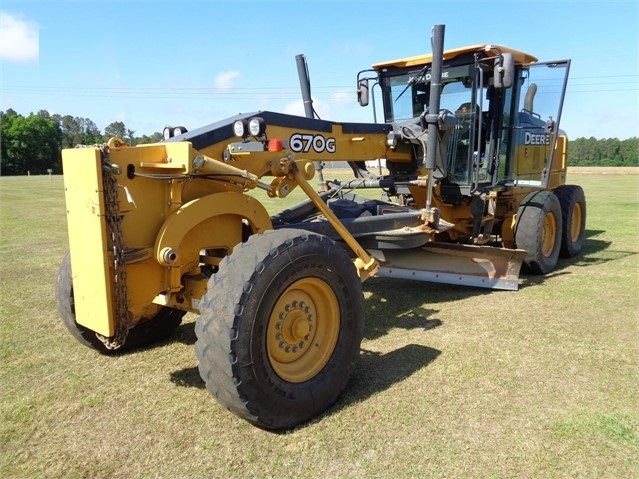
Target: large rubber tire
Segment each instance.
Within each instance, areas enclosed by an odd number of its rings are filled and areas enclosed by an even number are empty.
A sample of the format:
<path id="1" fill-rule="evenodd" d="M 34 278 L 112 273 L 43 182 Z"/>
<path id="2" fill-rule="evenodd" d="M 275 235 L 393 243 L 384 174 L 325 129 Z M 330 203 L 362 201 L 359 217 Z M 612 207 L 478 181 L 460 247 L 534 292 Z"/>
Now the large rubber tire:
<path id="1" fill-rule="evenodd" d="M 68 253 L 64 256 L 58 271 L 55 292 L 57 310 L 64 325 L 74 338 L 83 344 L 104 354 L 116 354 L 125 352 L 152 344 L 168 338 L 180 324 L 186 312 L 168 307 L 162 307 L 158 313 L 130 330 L 124 345 L 117 349 L 109 349 L 99 340 L 94 332 L 76 322 L 75 313 L 70 254 Z"/>
<path id="2" fill-rule="evenodd" d="M 554 192 L 558 199 L 561 207 L 563 228 L 562 229 L 562 238 L 560 252 L 560 256 L 566 258 L 571 258 L 580 255 L 585 237 L 586 213 L 586 203 L 584 191 L 579 185 L 564 185 L 557 188 Z"/>
<path id="3" fill-rule="evenodd" d="M 558 261 L 561 243 L 562 219 L 560 203 L 555 194 L 550 191 L 535 191 L 525 197 L 518 209 L 515 230 L 515 242 L 517 247 L 526 250 L 527 254 L 522 266 L 523 271 L 533 274 L 545 274 L 554 270 Z"/>
<path id="4" fill-rule="evenodd" d="M 218 272 L 209 280 L 208 289 L 201 304 L 201 314 L 196 323 L 196 354 L 199 361 L 199 371 L 209 392 L 223 405 L 237 415 L 261 427 L 269 429 L 289 429 L 312 418 L 333 404 L 345 387 L 353 369 L 363 336 L 364 304 L 361 283 L 352 261 L 341 247 L 325 236 L 300 230 L 282 229 L 251 236 L 246 243 L 239 244 L 221 263 Z"/>

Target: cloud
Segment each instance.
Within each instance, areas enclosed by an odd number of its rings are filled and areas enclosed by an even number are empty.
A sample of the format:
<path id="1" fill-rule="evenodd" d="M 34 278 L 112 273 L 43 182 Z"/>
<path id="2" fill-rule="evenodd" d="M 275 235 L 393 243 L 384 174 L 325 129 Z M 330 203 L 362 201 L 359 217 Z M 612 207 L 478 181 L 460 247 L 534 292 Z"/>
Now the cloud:
<path id="1" fill-rule="evenodd" d="M 368 43 L 362 42 L 337 42 L 335 45 L 335 50 L 341 52 L 342 55 L 351 56 L 364 56 L 370 54 L 373 49 L 371 47 Z"/>
<path id="2" fill-rule="evenodd" d="M 22 62 L 37 62 L 39 57 L 39 29 L 36 24 L 5 11 L 0 11 L 0 58 L 11 61 Z"/>
<path id="3" fill-rule="evenodd" d="M 240 72 L 236 70 L 224 72 L 217 75 L 214 82 L 215 88 L 228 90 L 234 86 L 234 80 L 240 76 Z"/>
<path id="4" fill-rule="evenodd" d="M 331 102 L 341 104 L 346 104 L 357 105 L 357 96 L 354 88 L 347 90 L 342 90 L 332 93 L 330 99 Z"/>
<path id="5" fill-rule="evenodd" d="M 305 116 L 305 110 L 303 100 L 299 100 L 289 104 L 284 108 L 283 113 L 293 115 L 301 116 Z M 316 99 L 313 99 L 313 108 L 320 118 L 324 119 L 328 119 L 331 115 L 331 109 L 330 105 L 324 103 Z"/>
<path id="6" fill-rule="evenodd" d="M 12 97 L 7 96 L 3 96 L 0 100 L 0 111 L 4 111 L 10 108 L 14 108 L 17 104 L 16 100 Z"/>

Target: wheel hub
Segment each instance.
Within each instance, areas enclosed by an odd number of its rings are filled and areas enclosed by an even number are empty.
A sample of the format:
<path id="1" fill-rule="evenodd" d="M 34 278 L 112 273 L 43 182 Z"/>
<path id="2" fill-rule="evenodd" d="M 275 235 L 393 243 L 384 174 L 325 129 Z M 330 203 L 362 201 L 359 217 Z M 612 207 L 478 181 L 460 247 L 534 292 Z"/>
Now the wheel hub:
<path id="1" fill-rule="evenodd" d="M 284 380 L 295 383 L 302 382 L 311 378 L 321 371 L 331 357 L 339 334 L 340 314 L 337 298 L 327 283 L 317 278 L 304 278 L 292 284 L 282 293 L 271 312 L 266 337 L 267 354 L 272 368 Z"/>
<path id="2" fill-rule="evenodd" d="M 550 211 L 545 217 L 543 227 L 541 232 L 542 238 L 541 236 L 542 254 L 546 257 L 550 257 L 553 253 L 557 231 L 556 219 L 554 215 Z"/>
<path id="3" fill-rule="evenodd" d="M 571 240 L 573 242 L 577 242 L 581 234 L 582 212 L 580 203 L 575 203 L 572 212 L 572 222 L 570 226 Z"/>
<path id="4" fill-rule="evenodd" d="M 295 299 L 284 304 L 284 309 L 278 313 L 278 319 L 275 324 L 275 338 L 277 341 L 277 349 L 271 352 L 274 359 L 285 363 L 293 361 L 303 354 L 303 350 L 314 335 L 314 324 L 315 313 L 314 309 L 309 304 L 310 300 L 308 297 L 306 301 Z M 289 291 L 287 296 L 293 296 L 299 297 L 308 296 L 300 291 Z"/>

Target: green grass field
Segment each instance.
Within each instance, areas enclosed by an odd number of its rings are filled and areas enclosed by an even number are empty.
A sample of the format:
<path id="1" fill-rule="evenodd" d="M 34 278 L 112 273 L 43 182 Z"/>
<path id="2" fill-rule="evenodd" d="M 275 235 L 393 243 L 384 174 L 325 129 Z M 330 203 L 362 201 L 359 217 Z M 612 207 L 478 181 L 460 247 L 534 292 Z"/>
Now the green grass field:
<path id="1" fill-rule="evenodd" d="M 1 321 L 0 326 L 0 478 L 82 478 L 283 477 L 566 478 L 639 478 L 639 238 L 639 183 L 637 175 L 570 175 L 570 181 L 584 186 L 588 203 L 587 237 L 583 256 L 560 263 L 556 272 L 544 277 L 522 277 L 519 292 L 504 292 L 377 278 L 364 282 L 367 322 L 360 360 L 345 392 L 335 406 L 309 424 L 279 435 L 256 428 L 225 411 L 207 392 L 198 374 L 194 350 L 193 315 L 189 315 L 173 339 L 155 347 L 116 357 L 104 357 L 78 343 L 66 332 L 55 311 L 54 284 L 58 265 L 67 247 L 62 177 L 0 178 Z"/>

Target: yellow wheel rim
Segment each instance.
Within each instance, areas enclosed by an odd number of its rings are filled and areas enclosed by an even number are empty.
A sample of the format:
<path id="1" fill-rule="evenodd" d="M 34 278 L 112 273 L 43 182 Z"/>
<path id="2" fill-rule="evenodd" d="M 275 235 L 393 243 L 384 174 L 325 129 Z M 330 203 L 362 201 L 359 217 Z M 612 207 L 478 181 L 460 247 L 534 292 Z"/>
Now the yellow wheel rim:
<path id="1" fill-rule="evenodd" d="M 557 232 L 557 222 L 555 216 L 551 211 L 545 217 L 542 232 L 541 244 L 542 246 L 542 253 L 544 257 L 550 257 L 554 250 Z"/>
<path id="2" fill-rule="evenodd" d="M 323 280 L 308 277 L 297 281 L 284 291 L 275 305 L 269 319 L 267 330 L 267 353 L 270 364 L 276 374 L 284 380 L 293 383 L 299 383 L 310 379 L 320 372 L 332 356 L 338 337 L 340 326 L 340 311 L 338 301 L 331 287 Z"/>
<path id="3" fill-rule="evenodd" d="M 578 241 L 581 233 L 582 215 L 582 211 L 580 203 L 575 203 L 572 210 L 570 230 L 571 241 L 574 243 Z"/>

